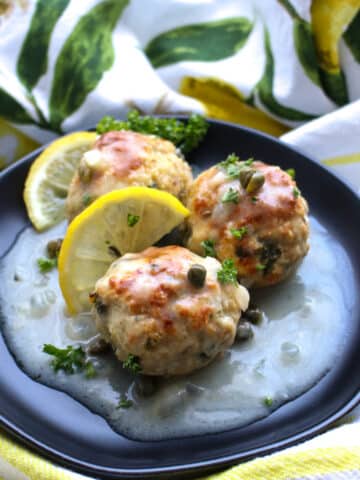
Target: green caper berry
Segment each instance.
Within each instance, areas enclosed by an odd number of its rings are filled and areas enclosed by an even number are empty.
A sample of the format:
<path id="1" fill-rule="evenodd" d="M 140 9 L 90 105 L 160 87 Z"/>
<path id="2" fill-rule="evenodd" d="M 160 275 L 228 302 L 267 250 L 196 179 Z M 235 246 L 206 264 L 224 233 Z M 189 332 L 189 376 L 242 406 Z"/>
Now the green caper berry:
<path id="1" fill-rule="evenodd" d="M 51 258 L 57 258 L 58 255 L 60 251 L 62 243 L 62 239 L 60 238 L 58 239 L 49 241 L 47 245 L 47 253 L 50 259 Z"/>
<path id="2" fill-rule="evenodd" d="M 244 317 L 250 322 L 256 325 L 260 323 L 262 321 L 263 315 L 263 314 L 260 309 L 256 308 L 249 308 L 248 310 L 244 312 Z"/>
<path id="3" fill-rule="evenodd" d="M 193 264 L 190 268 L 188 272 L 187 277 L 189 281 L 193 286 L 197 288 L 201 288 L 204 286 L 206 277 L 206 270 L 204 266 L 197 264 Z"/>
<path id="4" fill-rule="evenodd" d="M 260 172 L 255 172 L 251 177 L 246 187 L 246 192 L 248 193 L 252 193 L 260 189 L 263 185 L 265 181 L 265 176 Z"/>
<path id="5" fill-rule="evenodd" d="M 250 323 L 246 321 L 242 321 L 238 324 L 236 332 L 236 340 L 241 341 L 249 340 L 253 337 L 254 333 Z"/>
<path id="6" fill-rule="evenodd" d="M 255 173 L 256 172 L 254 169 L 245 166 L 241 169 L 239 174 L 240 182 L 243 188 L 246 189 L 247 185 L 248 185 L 251 178 Z"/>

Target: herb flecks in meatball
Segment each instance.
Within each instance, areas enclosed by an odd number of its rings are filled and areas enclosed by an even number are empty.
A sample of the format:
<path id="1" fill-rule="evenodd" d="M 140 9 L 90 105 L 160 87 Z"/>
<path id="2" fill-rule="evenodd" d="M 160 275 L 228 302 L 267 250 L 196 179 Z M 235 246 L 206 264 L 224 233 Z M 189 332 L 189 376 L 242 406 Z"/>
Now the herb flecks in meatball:
<path id="1" fill-rule="evenodd" d="M 222 265 L 212 257 L 203 258 L 182 247 L 176 246 L 169 246 L 160 248 L 151 247 L 141 253 L 125 255 L 114 262 L 105 275 L 95 285 L 96 298 L 106 305 L 106 312 L 99 312 L 95 305 L 94 309 L 97 327 L 103 338 L 111 344 L 118 358 L 127 365 L 132 366 L 134 358 L 138 360 L 143 375 L 180 375 L 189 373 L 208 364 L 233 344 L 241 312 L 247 309 L 249 298 L 247 290 L 238 284 L 228 261 Z"/>
<path id="2" fill-rule="evenodd" d="M 198 254 L 209 255 L 210 248 L 221 262 L 230 259 L 234 262 L 238 278 L 244 285 L 258 287 L 276 284 L 288 276 L 296 267 L 309 250 L 308 239 L 309 231 L 307 215 L 308 207 L 295 182 L 293 170 L 286 172 L 275 166 L 267 165 L 259 161 L 248 160 L 243 162 L 233 153 L 223 162 L 205 171 L 194 181 L 189 194 L 187 206 L 191 212 L 188 222 L 190 234 L 187 241 L 188 248 Z"/>

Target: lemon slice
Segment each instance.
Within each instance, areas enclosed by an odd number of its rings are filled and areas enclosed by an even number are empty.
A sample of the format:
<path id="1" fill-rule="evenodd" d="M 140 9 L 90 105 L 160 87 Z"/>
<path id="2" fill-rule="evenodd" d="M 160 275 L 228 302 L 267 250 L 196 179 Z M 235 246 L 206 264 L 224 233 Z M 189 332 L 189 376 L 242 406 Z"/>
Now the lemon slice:
<path id="1" fill-rule="evenodd" d="M 105 273 L 112 262 L 120 255 L 130 252 L 139 252 L 152 245 L 184 220 L 190 213 L 176 197 L 166 192 L 146 187 L 129 187 L 121 190 L 113 191 L 100 197 L 73 220 L 68 229 L 62 245 L 58 260 L 60 286 L 70 314 L 74 314 L 90 309 L 89 294 L 93 291 L 96 281 Z"/>
<path id="2" fill-rule="evenodd" d="M 24 199 L 28 214 L 32 223 L 36 229 L 41 231 L 54 225 L 60 221 L 65 217 L 65 202 L 69 185 L 82 155 L 86 151 L 90 149 L 97 136 L 95 132 L 76 132 L 60 138 L 56 140 L 39 155 L 32 165 L 28 174 L 25 184 Z"/>

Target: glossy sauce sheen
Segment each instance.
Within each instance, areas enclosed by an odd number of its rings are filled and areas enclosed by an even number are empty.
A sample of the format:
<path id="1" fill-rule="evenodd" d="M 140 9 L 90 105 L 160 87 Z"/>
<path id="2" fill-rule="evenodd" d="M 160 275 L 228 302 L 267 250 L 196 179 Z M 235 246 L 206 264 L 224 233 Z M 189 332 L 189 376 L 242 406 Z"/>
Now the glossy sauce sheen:
<path id="1" fill-rule="evenodd" d="M 140 135 L 135 132 L 112 131 L 101 136 L 96 142 L 94 148 L 101 152 L 102 156 L 112 163 L 116 177 L 121 178 L 126 177 L 130 174 L 131 170 L 135 170 L 142 165 L 142 157 L 144 156 L 146 149 L 146 145 L 141 135 Z"/>
<path id="2" fill-rule="evenodd" d="M 336 272 L 350 268 L 350 263 L 343 249 L 316 220 L 311 219 L 310 251 L 295 275 L 281 285 L 256 292 L 251 298 L 266 312 L 266 318 L 260 325 L 254 327 L 255 336 L 252 340 L 241 344 L 237 343 L 222 359 L 189 376 L 161 381 L 158 391 L 148 399 L 140 398 L 134 394 L 133 376 L 124 370 L 112 354 L 92 358 L 98 373 L 96 378 L 87 381 L 83 374 L 67 375 L 62 372 L 54 373 L 50 366 L 50 357 L 41 351 L 43 344 L 50 343 L 62 348 L 71 344 L 86 344 L 96 333 L 90 316 L 84 315 L 72 320 L 64 315 L 64 305 L 58 285 L 56 271 L 43 275 L 38 272 L 36 258 L 44 256 L 46 242 L 63 235 L 65 227 L 60 226 L 40 235 L 29 229 L 25 230 L 1 265 L 0 291 L 5 335 L 8 345 L 26 372 L 41 382 L 68 392 L 93 410 L 106 418 L 115 430 L 129 437 L 146 440 L 170 438 L 221 431 L 243 425 L 267 415 L 276 408 L 307 390 L 329 370 L 343 350 L 347 333 L 347 311 L 345 287 L 337 282 Z M 123 393 L 135 402 L 130 409 L 116 408 Z M 29 263 L 29 251 L 33 253 Z"/>

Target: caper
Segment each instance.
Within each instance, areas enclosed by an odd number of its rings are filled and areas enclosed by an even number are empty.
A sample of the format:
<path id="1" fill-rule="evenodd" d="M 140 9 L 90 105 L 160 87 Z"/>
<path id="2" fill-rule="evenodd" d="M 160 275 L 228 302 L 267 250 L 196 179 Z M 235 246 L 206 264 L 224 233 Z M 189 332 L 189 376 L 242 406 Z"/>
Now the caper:
<path id="1" fill-rule="evenodd" d="M 243 341 L 248 340 L 252 338 L 254 334 L 251 325 L 248 321 L 241 321 L 238 325 L 236 332 L 236 340 L 241 341 Z"/>
<path id="2" fill-rule="evenodd" d="M 262 321 L 263 315 L 262 311 L 260 309 L 256 308 L 250 308 L 244 312 L 244 318 L 253 324 L 258 324 Z"/>
<path id="3" fill-rule="evenodd" d="M 246 187 L 246 192 L 248 193 L 252 193 L 260 189 L 263 185 L 265 181 L 265 176 L 260 172 L 256 171 L 251 177 Z"/>
<path id="4" fill-rule="evenodd" d="M 245 190 L 251 178 L 255 173 L 256 172 L 253 168 L 247 167 L 243 167 L 240 171 L 239 176 L 241 185 Z"/>
<path id="5" fill-rule="evenodd" d="M 55 258 L 58 256 L 62 243 L 62 239 L 60 238 L 56 240 L 49 241 L 47 245 L 47 253 L 50 259 L 51 258 Z"/>
<path id="6" fill-rule="evenodd" d="M 205 267 L 199 264 L 193 264 L 188 271 L 187 277 L 189 281 L 193 286 L 197 288 L 201 288 L 204 286 L 206 277 L 206 272 L 207 274 Z"/>
<path id="7" fill-rule="evenodd" d="M 135 379 L 134 386 L 134 390 L 136 394 L 140 397 L 148 397 L 154 394 L 157 389 L 157 383 L 156 378 L 150 376 L 140 375 Z"/>

